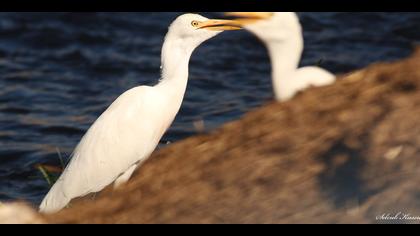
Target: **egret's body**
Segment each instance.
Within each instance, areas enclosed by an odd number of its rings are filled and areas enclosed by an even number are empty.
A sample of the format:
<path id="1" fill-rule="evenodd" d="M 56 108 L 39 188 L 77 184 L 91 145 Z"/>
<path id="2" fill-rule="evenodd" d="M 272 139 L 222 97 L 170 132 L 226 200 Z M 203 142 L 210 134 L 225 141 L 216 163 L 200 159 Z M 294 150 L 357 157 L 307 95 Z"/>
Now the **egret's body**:
<path id="1" fill-rule="evenodd" d="M 278 12 L 274 13 L 264 12 L 233 12 L 228 15 L 241 17 L 237 20 L 245 28 L 261 39 L 268 49 L 272 65 L 272 76 L 274 93 L 278 101 L 285 101 L 290 99 L 298 92 L 312 86 L 324 86 L 334 83 L 336 78 L 333 74 L 323 69 L 316 67 L 310 67 L 298 68 L 304 48 L 304 43 L 301 25 L 297 15 L 292 12 Z"/>
<path id="2" fill-rule="evenodd" d="M 46 213 L 53 213 L 62 209 L 74 198 L 97 192 L 114 182 L 114 187 L 126 182 L 139 165 L 148 158 L 155 149 L 163 135 L 170 126 L 180 109 L 187 86 L 189 61 L 194 49 L 206 40 L 215 36 L 224 30 L 239 29 L 226 24 L 230 21 L 210 20 L 199 15 L 187 14 L 177 18 L 169 29 L 162 50 L 162 79 L 155 87 L 142 86 L 131 89 L 120 96 L 93 124 L 75 149 L 70 162 L 58 180 L 51 189 L 40 205 L 40 211 Z"/>

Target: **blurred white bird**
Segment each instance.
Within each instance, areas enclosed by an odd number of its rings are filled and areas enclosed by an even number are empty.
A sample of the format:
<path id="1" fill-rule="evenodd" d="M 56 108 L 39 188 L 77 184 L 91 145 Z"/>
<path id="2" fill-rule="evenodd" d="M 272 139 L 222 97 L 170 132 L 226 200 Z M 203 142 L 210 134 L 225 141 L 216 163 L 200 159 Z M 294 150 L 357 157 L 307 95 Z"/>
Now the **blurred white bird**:
<path id="1" fill-rule="evenodd" d="M 179 110 L 187 87 L 189 61 L 193 52 L 200 44 L 225 30 L 236 30 L 241 28 L 227 20 L 210 20 L 197 14 L 186 14 L 177 18 L 170 27 L 165 39 L 162 50 L 162 78 L 156 86 L 152 87 L 142 86 L 131 89 L 120 96 L 92 125 L 75 149 L 70 162 L 60 177 L 43 200 L 40 206 L 40 213 L 53 213 L 62 209 L 74 198 L 97 192 L 114 182 L 114 186 L 119 186 L 127 181 L 138 166 L 149 157 L 155 149 L 163 135 L 170 126 Z"/>
<path id="2" fill-rule="evenodd" d="M 322 86 L 329 85 L 335 82 L 336 78 L 333 74 L 323 69 L 316 67 L 306 67 L 298 69 L 304 47 L 302 28 L 297 15 L 293 12 L 230 12 L 225 15 L 238 17 L 237 22 L 246 29 L 254 34 L 263 41 L 268 49 L 272 65 L 272 76 L 274 93 L 278 101 L 285 101 L 290 99 L 297 93 L 311 86 Z"/>

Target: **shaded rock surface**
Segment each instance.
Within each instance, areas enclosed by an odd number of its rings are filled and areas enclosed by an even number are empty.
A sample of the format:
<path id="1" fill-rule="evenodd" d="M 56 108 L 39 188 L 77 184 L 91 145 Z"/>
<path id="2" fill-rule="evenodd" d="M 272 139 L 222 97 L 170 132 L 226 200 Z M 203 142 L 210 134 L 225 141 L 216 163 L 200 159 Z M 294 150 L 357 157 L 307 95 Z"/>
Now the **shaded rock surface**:
<path id="1" fill-rule="evenodd" d="M 420 223 L 420 220 L 377 220 L 378 215 L 403 213 L 420 217 L 420 61 L 420 53 L 418 50 L 411 58 L 393 63 L 379 63 L 345 76 L 332 86 L 312 89 L 300 94 L 290 102 L 269 104 L 245 115 L 242 119 L 228 124 L 210 134 L 193 137 L 157 151 L 139 170 L 127 185 L 115 191 L 106 190 L 93 200 L 85 199 L 54 215 L 46 216 L 47 221 L 53 223 L 392 223 Z"/>

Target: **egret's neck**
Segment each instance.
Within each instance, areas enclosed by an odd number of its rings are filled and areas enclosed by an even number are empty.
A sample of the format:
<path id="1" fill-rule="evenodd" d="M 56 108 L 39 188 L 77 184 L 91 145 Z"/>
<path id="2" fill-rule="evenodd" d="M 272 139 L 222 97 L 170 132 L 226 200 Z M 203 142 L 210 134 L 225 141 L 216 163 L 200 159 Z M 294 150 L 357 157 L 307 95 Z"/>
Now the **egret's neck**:
<path id="1" fill-rule="evenodd" d="M 185 48 L 185 41 L 183 44 L 181 40 L 174 40 L 166 39 L 162 49 L 161 62 L 161 67 L 162 71 L 161 78 L 159 85 L 168 89 L 167 93 L 171 96 L 174 96 L 173 99 L 179 98 L 181 101 L 183 97 L 187 86 L 189 70 L 189 62 L 193 49 Z"/>
<path id="2" fill-rule="evenodd" d="M 283 91 L 289 90 L 291 86 L 293 86 L 294 82 L 292 78 L 298 67 L 300 62 L 304 46 L 303 37 L 300 29 L 294 33 L 289 35 L 288 34 L 288 38 L 281 41 L 273 42 L 267 44 L 271 61 L 272 67 L 272 76 L 274 89 L 276 97 L 279 98 L 283 96 Z"/>

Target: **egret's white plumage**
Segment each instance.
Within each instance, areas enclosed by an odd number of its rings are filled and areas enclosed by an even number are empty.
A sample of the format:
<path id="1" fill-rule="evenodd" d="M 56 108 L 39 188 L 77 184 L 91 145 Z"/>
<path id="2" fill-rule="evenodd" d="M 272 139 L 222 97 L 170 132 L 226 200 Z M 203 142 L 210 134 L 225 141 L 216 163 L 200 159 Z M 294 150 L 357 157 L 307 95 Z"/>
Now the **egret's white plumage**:
<path id="1" fill-rule="evenodd" d="M 295 94 L 311 86 L 323 86 L 331 84 L 335 82 L 336 78 L 333 74 L 323 69 L 316 67 L 306 67 L 298 69 L 304 47 L 304 43 L 301 24 L 297 15 L 293 12 L 232 12 L 227 15 L 240 17 L 237 21 L 248 30 L 261 39 L 268 49 L 272 64 L 272 73 L 273 87 L 277 101 L 283 101 L 291 99 Z"/>
<path id="2" fill-rule="evenodd" d="M 155 87 L 142 86 L 134 88 L 124 93 L 95 121 L 75 149 L 70 162 L 58 180 L 51 189 L 40 205 L 40 211 L 44 213 L 54 213 L 65 207 L 73 198 L 85 196 L 90 193 L 98 192 L 113 182 L 117 186 L 126 182 L 138 166 L 153 152 L 161 138 L 173 121 L 180 108 L 187 86 L 189 61 L 192 53 L 201 43 L 215 36 L 224 30 L 233 30 L 239 28 L 228 24 L 232 21 L 211 20 L 195 14 L 186 14 L 177 18 L 170 27 L 165 39 L 162 50 L 162 79 Z"/>

